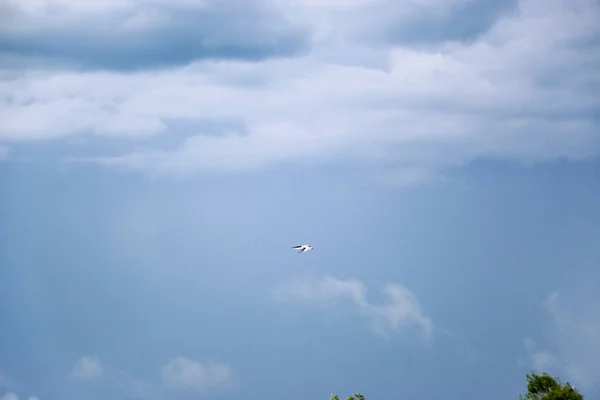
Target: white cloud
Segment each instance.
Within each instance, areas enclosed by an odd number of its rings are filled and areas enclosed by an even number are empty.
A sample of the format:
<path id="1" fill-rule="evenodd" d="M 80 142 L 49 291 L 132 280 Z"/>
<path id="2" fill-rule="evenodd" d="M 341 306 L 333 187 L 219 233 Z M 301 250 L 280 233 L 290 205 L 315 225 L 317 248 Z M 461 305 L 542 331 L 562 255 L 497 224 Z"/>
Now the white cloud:
<path id="1" fill-rule="evenodd" d="M 231 367 L 226 364 L 210 362 L 202 363 L 182 357 L 175 357 L 168 362 L 163 368 L 161 374 L 164 385 L 170 388 L 182 390 L 190 390 L 198 392 L 203 392 L 226 384 L 232 379 L 233 371 Z"/>
<path id="2" fill-rule="evenodd" d="M 5 393 L 1 398 L 0 396 L 0 400 L 19 400 L 19 398 L 17 394 L 13 392 L 7 392 L 9 393 Z M 38 398 L 34 396 L 31 396 L 27 399 L 30 400 L 39 400 Z"/>
<path id="3" fill-rule="evenodd" d="M 14 391 L 16 387 L 18 391 L 19 385 L 10 379 L 0 372 L 0 389 L 6 390 L 7 392 L 3 394 L 0 400 L 19 400 L 18 395 Z M 27 400 L 40 400 L 34 396 L 30 396 Z M 2 390 L 0 390 L 0 393 L 2 393 Z"/>
<path id="4" fill-rule="evenodd" d="M 349 300 L 356 308 L 359 314 L 367 320 L 372 330 L 377 334 L 385 336 L 392 332 L 414 327 L 420 331 L 422 338 L 426 340 L 431 338 L 434 328 L 434 324 L 431 318 L 423 314 L 421 307 L 415 294 L 405 287 L 398 284 L 387 284 L 383 291 L 385 301 L 379 304 L 370 303 L 367 299 L 366 290 L 362 282 L 357 280 L 341 280 L 328 276 L 321 279 L 297 279 L 291 283 L 283 284 L 277 287 L 274 292 L 276 299 L 284 301 L 293 300 L 330 306 Z"/>
<path id="5" fill-rule="evenodd" d="M 550 351 L 546 350 L 537 350 L 537 346 L 536 342 L 529 338 L 525 338 L 524 341 L 527 353 L 527 363 L 532 367 L 535 372 L 540 373 L 547 372 L 558 364 L 558 361 L 554 355 Z"/>
<path id="6" fill-rule="evenodd" d="M 104 376 L 106 382 L 112 385 L 128 397 L 146 400 L 163 400 L 173 398 L 174 391 L 192 392 L 198 394 L 203 394 L 211 390 L 233 383 L 234 371 L 230 365 L 211 361 L 203 363 L 183 357 L 176 357 L 169 360 L 161 369 L 161 382 L 154 382 L 138 378 L 126 371 L 115 371 L 103 368 L 99 360 L 94 357 L 82 357 L 76 362 L 71 376 L 82 379 L 93 380 Z"/>
<path id="7" fill-rule="evenodd" d="M 86 380 L 95 380 L 100 378 L 103 374 L 103 368 L 101 363 L 99 359 L 95 357 L 89 356 L 84 356 L 76 361 L 71 372 L 71 376 L 75 378 Z"/>
<path id="8" fill-rule="evenodd" d="M 412 183 L 437 177 L 445 168 L 460 165 L 480 157 L 498 157 L 532 163 L 564 158 L 579 160 L 598 155 L 599 126 L 592 113 L 600 107 L 600 92 L 592 89 L 600 83 L 600 71 L 592 67 L 600 52 L 592 38 L 599 33 L 600 4 L 592 0 L 559 1 L 521 0 L 517 11 L 501 18 L 486 32 L 469 43 L 454 42 L 434 43 L 423 49 L 393 44 L 366 50 L 355 42 L 345 28 L 363 24 L 362 10 L 366 7 L 379 17 L 395 3 L 356 0 L 322 7 L 310 0 L 298 0 L 292 5 L 279 7 L 327 25 L 311 54 L 299 58 L 273 59 L 258 63 L 221 61 L 193 63 L 179 68 L 131 73 L 31 70 L 0 83 L 0 90 L 12 100 L 0 104 L 0 142 L 47 140 L 72 135 L 90 134 L 143 139 L 175 132 L 172 120 L 194 121 L 203 118 L 237 118 L 247 124 L 245 133 L 225 132 L 220 136 L 209 136 L 200 128 L 174 148 L 154 147 L 143 141 L 134 152 L 89 158 L 73 154 L 68 160 L 93 162 L 157 174 L 182 175 L 220 171 L 256 170 L 287 162 L 314 163 L 343 162 L 359 163 L 388 171 L 388 182 Z M 344 8 L 344 18 L 330 18 L 334 8 Z M 423 5 L 430 13 L 437 12 L 438 0 Z M 465 2 L 458 0 L 444 5 L 444 12 Z M 380 69 L 369 66 L 375 58 L 382 60 Z M 396 4 L 394 9 L 411 10 Z"/>
<path id="9" fill-rule="evenodd" d="M 547 339 L 546 349 L 539 349 L 536 342 L 528 338 L 524 340 L 528 358 L 528 365 L 538 372 L 560 371 L 566 375 L 567 379 L 577 385 L 588 389 L 600 384 L 600 302 L 596 296 L 589 297 L 582 301 L 581 293 L 564 298 L 556 291 L 547 296 L 543 303 L 543 307 L 550 317 L 550 325 L 547 329 Z"/>
<path id="10" fill-rule="evenodd" d="M 544 307 L 551 317 L 552 321 L 552 339 L 555 344 L 557 356 L 563 364 L 566 372 L 572 381 L 584 387 L 590 387 L 600 384 L 600 302 L 596 296 L 592 303 L 576 301 L 571 295 L 569 299 L 563 298 L 559 292 L 552 292 L 544 302 Z"/>

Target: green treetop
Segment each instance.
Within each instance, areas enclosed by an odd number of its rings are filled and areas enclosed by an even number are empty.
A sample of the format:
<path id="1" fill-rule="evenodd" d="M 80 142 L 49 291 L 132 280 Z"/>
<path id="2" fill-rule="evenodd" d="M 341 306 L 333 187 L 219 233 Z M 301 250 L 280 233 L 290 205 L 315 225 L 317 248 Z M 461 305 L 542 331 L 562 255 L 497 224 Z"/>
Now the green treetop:
<path id="1" fill-rule="evenodd" d="M 359 393 L 357 393 L 345 399 L 346 400 L 365 400 L 363 395 Z M 340 400 L 337 394 L 333 394 L 330 396 L 330 400 Z"/>
<path id="2" fill-rule="evenodd" d="M 528 393 L 524 396 L 520 395 L 518 400 L 584 400 L 584 397 L 569 383 L 561 383 L 559 379 L 550 376 L 546 373 L 539 375 L 532 372 L 526 375 Z M 357 393 L 345 399 L 346 400 L 365 400 L 364 395 Z M 332 394 L 329 400 L 340 400 L 338 394 Z"/>
<path id="3" fill-rule="evenodd" d="M 539 375 L 532 372 L 526 375 L 528 392 L 524 397 L 519 395 L 519 400 L 583 400 L 584 398 L 573 386 L 568 383 L 561 383 L 558 378 L 554 378 L 545 373 Z"/>

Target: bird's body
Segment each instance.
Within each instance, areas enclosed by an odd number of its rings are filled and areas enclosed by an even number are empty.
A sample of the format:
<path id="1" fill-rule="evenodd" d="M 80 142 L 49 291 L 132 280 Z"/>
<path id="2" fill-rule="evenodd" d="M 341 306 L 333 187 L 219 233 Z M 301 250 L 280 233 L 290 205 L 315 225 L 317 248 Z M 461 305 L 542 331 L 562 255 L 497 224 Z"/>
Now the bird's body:
<path id="1" fill-rule="evenodd" d="M 293 246 L 294 249 L 298 250 L 298 253 L 302 253 L 313 249 L 312 246 L 305 244 L 303 245 Z"/>

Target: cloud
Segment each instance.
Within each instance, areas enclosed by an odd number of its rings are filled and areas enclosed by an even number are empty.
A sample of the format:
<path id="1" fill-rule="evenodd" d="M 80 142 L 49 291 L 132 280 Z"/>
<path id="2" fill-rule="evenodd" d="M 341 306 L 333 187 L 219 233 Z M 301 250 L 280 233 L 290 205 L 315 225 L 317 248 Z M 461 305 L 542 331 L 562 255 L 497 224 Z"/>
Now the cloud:
<path id="1" fill-rule="evenodd" d="M 20 399 L 15 392 L 9 392 L 0 397 L 0 400 L 18 400 Z M 30 400 L 39 400 L 38 398 L 34 396 L 31 396 L 27 399 Z"/>
<path id="2" fill-rule="evenodd" d="M 17 388 L 16 390 L 21 390 L 18 384 L 0 372 L 0 388 L 7 391 L 0 398 L 0 400 L 19 400 L 18 395 L 13 391 Z M 40 400 L 35 396 L 30 396 L 27 400 Z M 2 393 L 2 390 L 0 390 L 0 393 Z"/>
<path id="3" fill-rule="evenodd" d="M 330 17 L 335 20 L 337 26 L 345 28 L 344 33 L 361 43 L 373 45 L 398 44 L 407 45 L 416 45 L 453 40 L 468 41 L 473 40 L 486 31 L 499 18 L 512 12 L 517 4 L 517 0 L 502 0 L 491 3 L 482 1 L 462 0 L 439 1 L 441 0 L 411 1 L 377 0 L 378 1 L 359 1 L 352 7 L 347 7 L 341 10 L 333 10 L 337 15 Z"/>
<path id="4" fill-rule="evenodd" d="M 402 285 L 394 284 L 388 284 L 383 288 L 384 301 L 379 304 L 371 304 L 366 297 L 366 290 L 362 282 L 357 280 L 341 280 L 328 276 L 321 279 L 297 279 L 290 283 L 280 285 L 274 290 L 275 298 L 281 301 L 298 301 L 326 306 L 336 305 L 343 301 L 349 301 L 356 309 L 361 316 L 367 320 L 371 329 L 378 335 L 386 336 L 393 332 L 415 327 L 420 333 L 422 338 L 426 340 L 431 338 L 434 330 L 434 324 L 431 318 L 423 314 L 421 307 L 414 293 Z"/>
<path id="5" fill-rule="evenodd" d="M 556 291 L 548 295 L 542 305 L 550 318 L 550 325 L 546 331 L 548 332 L 546 349 L 538 349 L 537 343 L 530 339 L 524 341 L 526 347 L 529 365 L 538 372 L 546 372 L 550 370 L 559 370 L 566 375 L 569 380 L 577 385 L 587 389 L 600 385 L 600 349 L 598 345 L 600 341 L 600 303 L 596 297 L 588 298 L 582 301 L 581 293 L 566 298 Z"/>
<path id="6" fill-rule="evenodd" d="M 101 362 L 97 357 L 86 356 L 82 357 L 76 361 L 71 372 L 71 376 L 78 379 L 89 380 L 95 380 L 101 378 L 103 374 L 103 368 Z"/>
<path id="7" fill-rule="evenodd" d="M 179 394 L 204 394 L 212 390 L 232 383 L 234 376 L 234 369 L 229 365 L 224 363 L 210 362 L 203 363 L 184 357 L 175 357 L 169 360 L 160 370 L 160 382 L 153 379 L 141 379 L 126 371 L 117 371 L 103 367 L 98 359 L 94 357 L 82 357 L 75 364 L 71 376 L 79 379 L 96 380 L 103 376 L 104 381 L 128 397 L 137 399 L 150 400 L 159 400 L 170 399 Z"/>
<path id="8" fill-rule="evenodd" d="M 600 103 L 600 72 L 594 66 L 600 55 L 600 44 L 593 38 L 600 34 L 600 5 L 594 0 L 557 1 L 523 0 L 509 13 L 498 10 L 469 41 L 452 41 L 453 35 L 445 35 L 420 48 L 396 39 L 374 46 L 364 46 L 351 29 L 367 29 L 385 13 L 398 18 L 412 18 L 409 3 L 355 1 L 322 6 L 311 0 L 298 0 L 276 9 L 291 25 L 312 26 L 312 52 L 301 57 L 271 58 L 258 62 L 204 60 L 160 71 L 86 71 L 31 69 L 0 81 L 0 91 L 8 94 L 0 105 L 0 143 L 49 140 L 79 135 L 135 140 L 134 148 L 120 152 L 78 154 L 76 148 L 68 148 L 67 160 L 72 163 L 90 163 L 162 176 L 183 176 L 221 172 L 235 173 L 270 168 L 284 164 L 353 164 L 369 169 L 387 182 L 412 183 L 442 178 L 445 170 L 482 158 L 498 158 L 533 164 L 559 159 L 582 160 L 600 155 L 600 126 L 596 116 Z M 475 7 L 475 1 L 458 0 L 447 3 L 431 0 L 420 3 L 429 18 L 449 18 L 463 7 Z M 239 127 L 223 126 L 216 135 L 205 128 L 205 121 L 240 120 Z M 155 144 L 160 136 L 180 137 L 182 123 L 188 128 L 177 144 Z M 72 12 L 96 15 L 86 8 Z M 72 3 L 66 8 L 85 7 Z M 99 10 L 102 15 L 116 11 Z M 246 36 L 241 31 L 231 37 Z"/>
<path id="9" fill-rule="evenodd" d="M 234 59 L 261 60 L 269 57 L 294 55 L 308 46 L 310 39 L 305 28 L 289 24 L 276 9 L 263 1 L 228 0 L 224 1 L 208 0 L 200 2 L 186 1 L 141 0 L 109 1 L 99 5 L 82 5 L 82 1 L 70 0 L 49 0 L 25 1 L 9 0 L 1 3 L 0 32 L 0 60 L 15 67 L 44 65 L 48 66 L 120 70 L 133 70 L 186 64 L 197 59 Z"/>
<path id="10" fill-rule="evenodd" d="M 592 387 L 600 384 L 600 302 L 596 296 L 595 301 L 584 304 L 580 304 L 572 299 L 564 299 L 559 292 L 553 292 L 546 299 L 543 306 L 551 317 L 553 330 L 551 338 L 555 344 L 558 357 L 563 364 L 566 372 L 571 380 L 584 387 Z"/>
<path id="11" fill-rule="evenodd" d="M 188 391 L 203 392 L 226 384 L 232 379 L 233 371 L 230 365 L 210 362 L 206 363 L 202 363 L 182 357 L 174 357 L 163 367 L 161 375 L 164 385 L 169 388 Z"/>
<path id="12" fill-rule="evenodd" d="M 527 363 L 532 367 L 535 372 L 540 373 L 546 372 L 557 365 L 558 361 L 554 355 L 550 352 L 546 350 L 537 350 L 537 344 L 533 340 L 529 338 L 525 338 L 524 341 L 527 353 Z"/>

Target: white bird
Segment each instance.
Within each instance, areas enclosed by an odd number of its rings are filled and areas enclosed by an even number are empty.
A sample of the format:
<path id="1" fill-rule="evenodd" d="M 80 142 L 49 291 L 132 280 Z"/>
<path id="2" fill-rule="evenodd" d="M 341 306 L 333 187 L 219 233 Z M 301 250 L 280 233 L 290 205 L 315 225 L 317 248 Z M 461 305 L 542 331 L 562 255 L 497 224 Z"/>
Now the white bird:
<path id="1" fill-rule="evenodd" d="M 298 250 L 298 253 L 302 253 L 313 249 L 312 246 L 305 244 L 303 245 L 302 245 L 295 246 L 291 247 Z"/>

